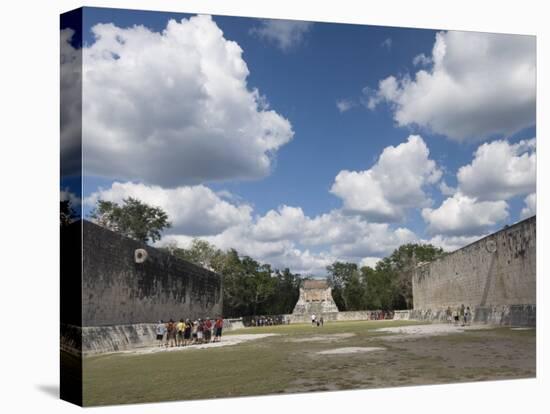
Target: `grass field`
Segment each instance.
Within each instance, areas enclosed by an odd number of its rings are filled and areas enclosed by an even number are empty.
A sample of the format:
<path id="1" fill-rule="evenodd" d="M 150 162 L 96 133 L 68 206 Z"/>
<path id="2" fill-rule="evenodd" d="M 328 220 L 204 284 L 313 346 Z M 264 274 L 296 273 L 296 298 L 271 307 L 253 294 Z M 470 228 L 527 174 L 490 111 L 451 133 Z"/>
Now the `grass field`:
<path id="1" fill-rule="evenodd" d="M 179 351 L 147 354 L 123 353 L 86 357 L 83 364 L 84 388 L 84 405 L 97 405 L 161 401 L 334 390 L 534 377 L 535 373 L 535 330 L 513 330 L 509 328 L 475 329 L 443 335 L 409 336 L 376 331 L 380 328 L 414 325 L 405 321 L 362 321 L 358 322 L 334 322 L 318 328 L 307 324 L 251 328 L 227 333 L 226 340 L 230 335 L 273 333 L 277 335 L 225 347 L 204 349 L 187 349 Z M 385 349 L 376 352 L 328 355 L 316 353 L 342 347 L 380 347 Z"/>

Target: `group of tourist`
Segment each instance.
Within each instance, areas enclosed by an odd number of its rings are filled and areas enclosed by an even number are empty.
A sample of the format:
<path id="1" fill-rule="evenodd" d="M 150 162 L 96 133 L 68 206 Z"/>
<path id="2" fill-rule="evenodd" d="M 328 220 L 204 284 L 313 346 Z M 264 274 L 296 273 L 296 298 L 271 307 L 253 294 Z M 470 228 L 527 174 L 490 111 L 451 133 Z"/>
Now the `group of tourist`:
<path id="1" fill-rule="evenodd" d="M 319 327 L 324 325 L 324 319 L 322 316 L 319 318 L 314 314 L 312 314 L 311 317 L 312 325 L 315 325 Z"/>
<path id="2" fill-rule="evenodd" d="M 463 303 L 462 305 L 453 311 L 449 305 L 446 311 L 446 318 L 448 323 L 454 323 L 454 325 L 458 325 L 465 326 L 471 324 L 472 314 L 469 306 L 465 307 Z"/>
<path id="3" fill-rule="evenodd" d="M 270 326 L 286 324 L 290 324 L 290 317 L 286 316 L 276 315 L 278 316 L 265 316 L 253 317 L 249 322 L 248 326 Z"/>
<path id="4" fill-rule="evenodd" d="M 394 315 L 393 311 L 386 311 L 378 310 L 376 311 L 370 311 L 368 317 L 369 320 L 380 320 L 393 319 Z"/>
<path id="5" fill-rule="evenodd" d="M 223 325 L 223 319 L 221 316 L 213 320 L 209 318 L 192 321 L 188 319 L 180 319 L 178 323 L 171 319 L 166 323 L 160 319 L 156 327 L 156 337 L 159 347 L 179 347 L 196 344 L 202 344 L 212 342 L 217 342 L 221 341 Z"/>

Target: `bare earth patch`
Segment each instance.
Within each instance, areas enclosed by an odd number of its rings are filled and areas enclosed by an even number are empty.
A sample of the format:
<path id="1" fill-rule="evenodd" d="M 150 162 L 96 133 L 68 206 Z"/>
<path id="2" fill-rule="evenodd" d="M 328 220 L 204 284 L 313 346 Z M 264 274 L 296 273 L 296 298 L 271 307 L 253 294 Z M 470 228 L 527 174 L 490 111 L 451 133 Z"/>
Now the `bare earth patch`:
<path id="1" fill-rule="evenodd" d="M 300 343 L 305 342 L 329 342 L 336 341 L 353 337 L 356 333 L 341 333 L 339 334 L 332 334 L 318 335 L 310 337 L 300 338 L 289 339 L 288 342 Z"/>
<path id="2" fill-rule="evenodd" d="M 343 348 L 338 348 L 317 352 L 317 354 L 325 355 L 344 354 L 350 354 L 363 353 L 379 351 L 385 351 L 387 348 L 379 347 L 341 347 Z"/>
<path id="3" fill-rule="evenodd" d="M 377 332 L 387 332 L 395 335 L 381 337 L 384 340 L 389 340 L 416 339 L 430 336 L 447 335 L 461 333 L 472 330 L 482 330 L 491 329 L 493 327 L 484 325 L 464 326 L 448 324 L 431 324 L 427 325 L 418 325 L 410 326 L 392 327 L 376 329 Z"/>
<path id="4" fill-rule="evenodd" d="M 229 335 L 225 337 L 219 342 L 212 342 L 205 344 L 190 345 L 182 347 L 152 347 L 129 350 L 118 352 L 127 355 L 138 355 L 151 354 L 161 352 L 177 352 L 198 349 L 202 349 L 217 348 L 236 345 L 241 343 L 264 338 L 273 336 L 277 336 L 280 334 L 268 333 L 263 334 L 245 334 Z"/>

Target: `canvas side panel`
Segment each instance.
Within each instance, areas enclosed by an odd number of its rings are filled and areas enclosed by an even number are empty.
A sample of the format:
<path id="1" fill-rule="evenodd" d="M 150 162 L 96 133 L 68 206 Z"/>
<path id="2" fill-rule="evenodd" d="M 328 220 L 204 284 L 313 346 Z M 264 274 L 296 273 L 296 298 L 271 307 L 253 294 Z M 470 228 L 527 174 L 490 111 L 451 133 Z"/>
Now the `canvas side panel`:
<path id="1" fill-rule="evenodd" d="M 82 210 L 82 142 L 81 138 L 82 106 L 82 9 L 78 9 L 60 15 L 60 189 L 60 395 L 62 399 L 81 406 L 83 397 L 82 380 Z"/>

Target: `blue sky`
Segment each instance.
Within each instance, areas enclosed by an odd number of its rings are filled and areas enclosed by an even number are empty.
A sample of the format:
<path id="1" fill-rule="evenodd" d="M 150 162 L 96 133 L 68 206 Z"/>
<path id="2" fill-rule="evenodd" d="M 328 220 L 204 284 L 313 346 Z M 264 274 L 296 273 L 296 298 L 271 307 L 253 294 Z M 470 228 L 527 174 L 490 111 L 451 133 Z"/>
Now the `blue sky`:
<path id="1" fill-rule="evenodd" d="M 534 37 L 322 23 L 308 23 L 214 16 L 210 22 L 185 14 L 85 8 L 83 25 L 84 61 L 83 117 L 84 211 L 89 211 L 98 198 L 118 200 L 131 194 L 173 210 L 177 223 L 164 240 L 185 245 L 194 237 L 201 237 L 223 248 L 234 247 L 261 260 L 305 273 L 320 274 L 330 260 L 348 260 L 371 265 L 404 241 L 432 242 L 450 250 L 534 213 L 535 184 Z M 136 144 L 164 152 L 151 159 L 144 150 L 132 149 L 126 157 L 108 155 L 131 144 L 135 137 Z M 219 29 L 223 34 L 203 48 L 177 36 L 207 36 Z M 208 108 L 232 101 L 207 120 L 197 108 Z M 233 75 L 219 84 L 213 64 Z M 181 118 L 188 117 L 193 129 L 179 122 L 176 108 L 182 101 Z M 238 136 L 242 130 L 264 134 L 260 150 L 255 134 Z M 184 166 L 204 164 L 205 171 L 196 175 Z M 219 140 L 219 147 L 209 147 L 197 138 Z M 171 19 L 177 22 L 170 34 L 161 34 Z M 201 76 L 194 77 L 193 64 L 207 68 Z M 242 55 L 226 47 L 232 41 L 239 45 Z M 223 220 L 202 214 L 222 212 Z M 249 71 L 244 77 L 239 69 L 243 61 Z M 95 32 L 91 32 L 99 24 L 112 24 Z M 131 137 L 125 135 L 124 122 L 128 122 Z M 134 46 L 140 40 L 147 55 Z M 194 213 L 187 203 L 201 205 Z M 149 101 L 159 102 L 159 114 Z M 146 27 L 140 32 L 134 25 Z"/>

